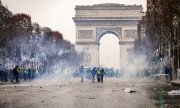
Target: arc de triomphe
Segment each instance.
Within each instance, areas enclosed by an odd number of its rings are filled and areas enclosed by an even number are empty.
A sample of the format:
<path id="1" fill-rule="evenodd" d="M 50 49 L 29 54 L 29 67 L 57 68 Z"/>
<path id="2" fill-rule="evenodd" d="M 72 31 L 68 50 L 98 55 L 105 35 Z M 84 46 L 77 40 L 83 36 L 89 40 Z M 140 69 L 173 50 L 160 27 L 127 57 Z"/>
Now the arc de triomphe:
<path id="1" fill-rule="evenodd" d="M 82 50 L 86 51 L 87 53 L 84 65 L 93 66 L 99 66 L 99 47 L 100 43 L 99 42 L 102 36 L 108 33 L 114 34 L 114 35 L 118 37 L 119 41 L 120 49 L 120 67 L 123 67 L 124 63 L 125 65 L 127 61 L 127 54 L 128 56 L 127 50 L 133 47 L 134 45 L 134 40 L 137 36 L 137 25 L 139 20 L 141 20 L 142 16 L 141 10 L 142 12 L 143 10 L 142 5 L 128 5 L 118 4 L 106 3 L 104 4 L 98 4 L 90 6 L 76 6 L 75 9 L 75 17 L 73 17 L 74 23 L 75 21 L 76 31 L 76 45 Z"/>

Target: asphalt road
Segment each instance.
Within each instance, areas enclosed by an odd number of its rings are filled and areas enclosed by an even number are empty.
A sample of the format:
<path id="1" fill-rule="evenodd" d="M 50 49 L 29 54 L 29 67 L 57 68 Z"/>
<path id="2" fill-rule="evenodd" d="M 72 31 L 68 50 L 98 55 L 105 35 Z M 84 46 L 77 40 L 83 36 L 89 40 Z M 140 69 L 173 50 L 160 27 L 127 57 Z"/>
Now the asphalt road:
<path id="1" fill-rule="evenodd" d="M 109 78 L 105 78 L 103 83 L 96 83 L 98 82 L 93 83 L 89 80 L 85 80 L 82 84 L 79 79 L 75 78 L 70 79 L 52 82 L 48 80 L 43 81 L 37 80 L 39 81 L 23 82 L 16 84 L 10 84 L 0 85 L 0 108 L 157 108 L 153 105 L 158 101 L 150 97 L 151 93 L 146 90 L 152 90 L 147 88 L 155 86 L 157 82 L 153 80 L 149 79 L 125 79 Z M 127 87 L 135 90 L 137 92 L 131 93 L 125 93 L 124 91 Z"/>

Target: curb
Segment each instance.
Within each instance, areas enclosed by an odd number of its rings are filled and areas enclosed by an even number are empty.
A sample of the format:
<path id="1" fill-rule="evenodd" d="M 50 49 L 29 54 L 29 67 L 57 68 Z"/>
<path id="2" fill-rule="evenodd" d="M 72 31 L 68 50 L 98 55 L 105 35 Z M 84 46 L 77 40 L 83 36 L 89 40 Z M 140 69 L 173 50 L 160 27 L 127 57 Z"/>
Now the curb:
<path id="1" fill-rule="evenodd" d="M 171 81 L 170 83 L 175 86 L 179 86 L 180 88 L 180 80 L 173 80 L 175 81 Z"/>

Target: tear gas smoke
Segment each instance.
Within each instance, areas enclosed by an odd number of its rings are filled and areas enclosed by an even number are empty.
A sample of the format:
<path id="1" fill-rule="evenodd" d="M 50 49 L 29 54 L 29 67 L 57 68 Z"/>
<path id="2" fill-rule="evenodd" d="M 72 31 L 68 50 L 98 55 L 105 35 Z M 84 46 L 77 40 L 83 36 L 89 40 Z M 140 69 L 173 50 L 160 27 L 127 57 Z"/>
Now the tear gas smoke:
<path id="1" fill-rule="evenodd" d="M 73 74 L 80 65 L 83 59 L 82 57 L 82 53 L 80 52 L 76 52 L 76 51 L 73 45 L 69 42 L 65 40 L 63 40 L 55 44 L 55 40 L 50 40 L 45 38 L 47 37 L 43 34 L 38 34 L 40 35 L 31 36 L 31 38 L 26 37 L 28 36 L 24 36 L 24 38 L 18 39 L 20 38 L 15 38 L 9 42 L 8 47 L 7 53 L 7 57 L 5 59 L 4 67 L 7 69 L 13 69 L 15 65 L 19 65 L 22 71 L 25 69 L 27 70 L 30 69 L 34 69 L 36 78 L 36 79 L 40 78 L 45 80 L 43 81 L 47 81 L 47 79 L 60 79 L 56 81 L 68 78 L 73 75 Z"/>

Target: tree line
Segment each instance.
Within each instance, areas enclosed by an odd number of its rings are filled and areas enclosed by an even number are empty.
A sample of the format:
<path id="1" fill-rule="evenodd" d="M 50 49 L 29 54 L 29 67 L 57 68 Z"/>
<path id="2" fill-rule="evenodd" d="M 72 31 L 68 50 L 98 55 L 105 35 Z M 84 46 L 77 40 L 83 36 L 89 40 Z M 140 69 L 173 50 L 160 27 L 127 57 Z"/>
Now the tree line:
<path id="1" fill-rule="evenodd" d="M 168 64 L 173 67 L 174 71 L 174 74 L 178 75 L 177 74 L 177 68 L 180 67 L 180 64 L 177 62 L 180 61 L 179 53 L 180 53 L 179 45 L 180 41 L 180 0 L 147 0 L 147 10 L 143 19 L 141 22 L 144 26 L 145 24 L 145 31 L 146 39 L 148 39 L 148 45 L 147 43 L 143 43 L 143 46 L 145 46 L 147 50 L 148 49 L 146 53 L 151 57 L 155 56 L 154 52 L 158 54 L 158 58 L 168 59 L 169 63 Z"/>
<path id="2" fill-rule="evenodd" d="M 3 66 L 7 64 L 7 65 L 11 65 L 8 63 L 13 62 L 13 64 L 19 64 L 23 66 L 21 67 L 26 67 L 27 63 L 31 68 L 36 66 L 37 65 L 42 66 L 42 65 L 51 66 L 59 64 L 57 65 L 65 66 L 69 65 L 72 66 L 76 66 L 81 64 L 83 58 L 82 57 L 83 53 L 75 51 L 75 46 L 68 41 L 64 39 L 62 34 L 60 32 L 51 30 L 49 27 L 41 27 L 38 23 L 34 23 L 31 21 L 31 17 L 28 15 L 23 13 L 13 14 L 6 8 L 0 4 L 0 56 L 3 61 Z"/>

